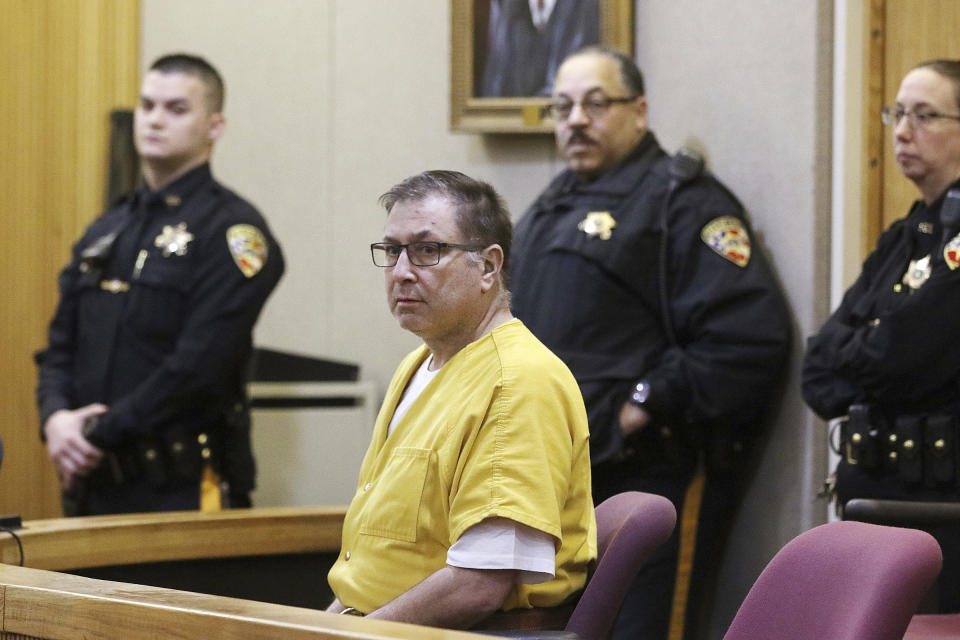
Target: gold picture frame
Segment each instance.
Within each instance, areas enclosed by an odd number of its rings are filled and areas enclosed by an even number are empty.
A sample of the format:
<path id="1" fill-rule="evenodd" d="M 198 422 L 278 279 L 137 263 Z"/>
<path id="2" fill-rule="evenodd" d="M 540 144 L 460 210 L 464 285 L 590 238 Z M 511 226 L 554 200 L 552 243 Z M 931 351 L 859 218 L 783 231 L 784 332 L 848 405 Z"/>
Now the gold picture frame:
<path id="1" fill-rule="evenodd" d="M 451 0 L 451 80 L 450 125 L 452 131 L 472 133 L 549 133 L 553 131 L 552 121 L 544 115 L 544 108 L 550 101 L 549 96 L 492 97 L 477 97 L 478 75 L 480 71 L 477 56 L 478 34 L 484 34 L 487 25 L 478 24 L 477 15 L 484 16 L 483 9 L 490 6 L 492 0 Z M 633 55 L 633 0 L 594 0 L 598 6 L 598 25 L 600 44 L 608 45 Z"/>

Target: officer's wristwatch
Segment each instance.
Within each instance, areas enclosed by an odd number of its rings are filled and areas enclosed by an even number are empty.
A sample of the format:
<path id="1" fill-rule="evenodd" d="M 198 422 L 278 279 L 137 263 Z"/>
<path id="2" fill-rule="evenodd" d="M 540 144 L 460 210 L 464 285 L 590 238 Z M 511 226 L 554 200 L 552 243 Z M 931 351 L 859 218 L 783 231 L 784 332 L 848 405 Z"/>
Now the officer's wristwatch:
<path id="1" fill-rule="evenodd" d="M 650 384 L 644 380 L 637 383 L 630 394 L 629 401 L 633 404 L 642 407 L 646 404 L 650 391 Z"/>

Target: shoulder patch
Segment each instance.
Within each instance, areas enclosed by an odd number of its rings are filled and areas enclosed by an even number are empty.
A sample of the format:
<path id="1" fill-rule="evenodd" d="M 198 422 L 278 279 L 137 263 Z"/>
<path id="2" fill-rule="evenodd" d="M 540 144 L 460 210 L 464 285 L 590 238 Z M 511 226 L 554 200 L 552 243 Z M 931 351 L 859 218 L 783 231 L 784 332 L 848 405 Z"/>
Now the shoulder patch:
<path id="1" fill-rule="evenodd" d="M 246 224 L 239 224 L 230 227 L 226 233 L 228 247 L 235 263 L 245 277 L 249 278 L 257 274 L 266 263 L 268 255 L 268 245 L 262 232 L 254 226 Z"/>
<path id="2" fill-rule="evenodd" d="M 747 231 L 742 222 L 738 218 L 731 216 L 722 216 L 714 219 L 705 225 L 701 231 L 701 239 L 712 249 L 720 255 L 740 267 L 745 267 L 749 263 L 751 252 L 751 242 Z"/>
<path id="3" fill-rule="evenodd" d="M 956 269 L 960 264 L 960 233 L 951 239 L 944 247 L 943 251 L 943 255 L 945 262 L 951 271 Z"/>

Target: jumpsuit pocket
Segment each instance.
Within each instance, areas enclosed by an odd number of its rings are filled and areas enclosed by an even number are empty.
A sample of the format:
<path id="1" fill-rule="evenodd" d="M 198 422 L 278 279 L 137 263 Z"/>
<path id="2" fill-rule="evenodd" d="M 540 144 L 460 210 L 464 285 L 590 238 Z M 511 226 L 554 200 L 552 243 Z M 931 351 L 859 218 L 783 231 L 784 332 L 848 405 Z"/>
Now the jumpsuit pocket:
<path id="1" fill-rule="evenodd" d="M 406 542 L 416 542 L 420 508 L 429 465 L 433 452 L 429 449 L 403 447 L 395 450 L 377 479 L 359 488 L 362 493 L 367 492 L 364 509 L 365 513 L 360 525 L 360 534 L 389 538 Z"/>

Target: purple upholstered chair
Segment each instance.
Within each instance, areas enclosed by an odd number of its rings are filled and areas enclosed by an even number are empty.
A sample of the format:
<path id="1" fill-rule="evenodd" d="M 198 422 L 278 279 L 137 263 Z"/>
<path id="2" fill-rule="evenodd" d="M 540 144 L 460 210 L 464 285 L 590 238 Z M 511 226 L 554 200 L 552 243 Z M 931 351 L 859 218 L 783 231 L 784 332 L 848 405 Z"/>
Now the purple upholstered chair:
<path id="1" fill-rule="evenodd" d="M 901 640 L 920 601 L 935 580 L 943 562 L 940 549 L 933 536 L 917 530 L 846 521 L 822 525 L 800 535 L 785 545 L 768 564 L 751 589 L 726 634 L 723 640 Z"/>
<path id="2" fill-rule="evenodd" d="M 565 628 L 586 640 L 598 640 L 607 637 L 629 586 L 645 561 L 671 536 L 676 523 L 676 510 L 669 500 L 661 496 L 639 492 L 624 492 L 609 498 L 596 507 L 598 534 L 598 558 L 596 568 Z"/>
<path id="3" fill-rule="evenodd" d="M 625 492 L 612 496 L 595 508 L 598 534 L 598 556 L 596 566 L 576 606 L 562 631 L 548 630 L 512 630 L 499 627 L 479 630 L 484 634 L 521 640 L 603 640 L 608 636 L 627 590 L 643 564 L 671 535 L 676 523 L 676 512 L 672 503 L 664 497 L 640 492 Z"/>
<path id="4" fill-rule="evenodd" d="M 846 503 L 844 510 L 844 519 L 898 526 L 917 527 L 928 527 L 960 522 L 960 502 L 937 502 L 855 499 Z M 960 638 L 960 614 L 952 613 L 927 613 L 938 610 L 937 593 L 933 598 L 921 605 L 922 614 L 913 615 L 903 640 L 955 640 Z"/>

